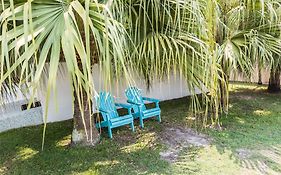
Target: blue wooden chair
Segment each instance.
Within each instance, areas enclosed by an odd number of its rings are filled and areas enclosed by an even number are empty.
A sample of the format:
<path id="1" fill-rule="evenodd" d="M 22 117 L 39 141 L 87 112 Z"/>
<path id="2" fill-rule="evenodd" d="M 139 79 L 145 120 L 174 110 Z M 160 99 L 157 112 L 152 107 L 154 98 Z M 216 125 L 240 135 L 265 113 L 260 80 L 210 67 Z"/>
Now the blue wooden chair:
<path id="1" fill-rule="evenodd" d="M 133 114 L 134 118 L 139 118 L 140 122 L 140 125 L 143 129 L 144 125 L 143 120 L 149 118 L 153 117 L 157 117 L 158 121 L 161 122 L 161 110 L 159 106 L 159 100 L 151 98 L 143 97 L 140 90 L 138 88 L 134 87 L 129 87 L 125 92 L 128 100 L 126 101 L 134 106 L 133 107 L 134 112 Z M 147 109 L 144 102 L 146 101 L 154 103 L 155 103 L 155 107 L 150 109 Z"/>
<path id="2" fill-rule="evenodd" d="M 128 104 L 114 103 L 114 100 L 111 94 L 106 92 L 101 92 L 98 94 L 100 95 L 95 98 L 98 110 L 101 114 L 103 119 L 104 120 L 96 124 L 96 128 L 107 127 L 108 129 L 108 134 L 111 139 L 112 137 L 112 129 L 118 127 L 125 125 L 130 124 L 132 131 L 134 131 L 134 119 L 132 113 L 132 106 Z M 119 116 L 118 112 L 116 107 L 120 107 L 125 108 L 128 110 L 128 114 L 123 116 Z"/>

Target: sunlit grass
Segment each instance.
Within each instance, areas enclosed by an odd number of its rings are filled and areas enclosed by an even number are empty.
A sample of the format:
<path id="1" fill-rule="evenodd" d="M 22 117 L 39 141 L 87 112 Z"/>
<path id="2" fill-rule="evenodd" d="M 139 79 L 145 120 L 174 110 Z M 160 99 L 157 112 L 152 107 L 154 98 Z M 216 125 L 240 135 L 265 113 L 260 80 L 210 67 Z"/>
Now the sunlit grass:
<path id="1" fill-rule="evenodd" d="M 241 168 L 239 164 L 237 164 L 236 160 L 232 158 L 233 154 L 231 150 L 225 150 L 224 152 L 220 152 L 216 147 L 217 146 L 210 146 L 203 148 L 199 149 L 187 150 L 183 152 L 181 156 L 179 162 L 175 163 L 174 170 L 174 174 L 198 174 L 202 175 L 219 174 L 223 175 L 224 174 L 228 175 L 231 174 L 258 174 L 260 173 L 254 171 L 254 170 L 243 168 Z"/>
<path id="2" fill-rule="evenodd" d="M 56 146 L 60 147 L 64 147 L 69 145 L 71 141 L 71 134 L 67 135 L 69 136 L 66 136 L 60 140 L 56 143 Z"/>
<path id="3" fill-rule="evenodd" d="M 19 155 L 18 159 L 19 158 L 22 160 L 26 160 L 31 158 L 40 152 L 31 148 L 27 148 L 21 147 L 20 149 L 19 147 L 18 157 Z"/>
<path id="4" fill-rule="evenodd" d="M 266 90 L 267 86 L 263 85 L 259 85 L 246 83 L 240 83 L 234 82 L 230 84 L 230 90 L 232 93 L 235 92 L 240 92 L 245 90 L 254 92 L 260 90 Z M 251 95 L 250 93 L 249 95 Z"/>
<path id="5" fill-rule="evenodd" d="M 138 141 L 136 143 L 129 145 L 127 145 L 121 148 L 120 150 L 125 153 L 130 153 L 140 151 L 143 149 L 148 148 L 150 148 L 157 144 L 156 132 L 155 134 L 155 132 L 152 132 L 144 134 L 139 138 L 138 137 Z"/>
<path id="6" fill-rule="evenodd" d="M 264 86 L 260 86 L 245 84 L 236 84 L 231 88 L 236 90 L 231 92 L 229 115 L 222 117 L 222 131 L 211 129 L 199 130 L 209 136 L 211 140 L 211 144 L 203 148 L 199 148 L 194 146 L 185 148 L 181 151 L 178 160 L 174 163 L 169 163 L 161 159 L 159 153 L 166 150 L 167 146 L 161 142 L 162 135 L 167 128 L 178 127 L 197 126 L 191 123 L 196 121 L 191 115 L 186 104 L 189 101 L 185 98 L 161 103 L 162 115 L 163 122 L 160 125 L 155 119 L 145 121 L 145 129 L 140 129 L 137 125 L 138 121 L 135 122 L 136 128 L 136 132 L 131 132 L 128 127 L 123 127 L 113 130 L 114 139 L 108 139 L 106 128 L 102 133 L 101 143 L 96 148 L 79 147 L 75 148 L 69 146 L 71 138 L 72 126 L 72 121 L 61 122 L 48 125 L 45 150 L 41 153 L 42 126 L 31 127 L 14 130 L 0 134 L 0 174 L 84 174 L 154 174 L 204 174 L 208 175 L 243 174 L 281 174 L 281 132 L 280 128 L 281 124 L 281 94 L 276 94 L 272 95 L 267 93 Z"/>
<path id="7" fill-rule="evenodd" d="M 101 161 L 95 162 L 95 165 L 98 166 L 104 166 L 115 165 L 121 162 L 117 160 L 111 160 L 109 161 Z"/>
<path id="8" fill-rule="evenodd" d="M 272 112 L 271 111 L 263 110 L 256 110 L 253 112 L 255 115 L 262 116 L 267 116 L 271 114 Z"/>

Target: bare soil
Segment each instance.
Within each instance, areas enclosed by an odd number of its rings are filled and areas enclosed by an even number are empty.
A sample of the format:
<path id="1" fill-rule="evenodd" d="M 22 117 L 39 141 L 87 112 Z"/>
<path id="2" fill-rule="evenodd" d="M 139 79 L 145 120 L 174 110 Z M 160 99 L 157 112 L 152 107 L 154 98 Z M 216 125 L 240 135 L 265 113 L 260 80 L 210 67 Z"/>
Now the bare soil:
<path id="1" fill-rule="evenodd" d="M 210 144 L 210 140 L 206 135 L 200 134 L 189 128 L 186 128 L 179 127 L 175 128 L 168 128 L 162 133 L 161 138 L 162 142 L 168 147 L 165 151 L 161 152 L 160 153 L 161 158 L 171 163 L 176 162 L 177 159 L 181 150 L 185 149 L 183 148 L 188 148 L 192 146 L 199 147 L 205 147 L 209 145 Z"/>

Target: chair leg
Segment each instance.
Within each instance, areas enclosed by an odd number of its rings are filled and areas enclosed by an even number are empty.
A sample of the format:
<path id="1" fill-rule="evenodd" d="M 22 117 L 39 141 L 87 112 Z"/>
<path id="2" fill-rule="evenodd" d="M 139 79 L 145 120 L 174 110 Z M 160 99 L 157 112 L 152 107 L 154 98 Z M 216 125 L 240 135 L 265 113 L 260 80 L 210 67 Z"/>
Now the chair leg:
<path id="1" fill-rule="evenodd" d="M 159 114 L 158 117 L 157 117 L 159 122 L 161 122 L 161 114 Z"/>
<path id="2" fill-rule="evenodd" d="M 130 125 L 133 132 L 135 131 L 134 125 L 134 121 L 133 123 L 132 121 Z"/>
<path id="3" fill-rule="evenodd" d="M 143 119 L 142 117 L 139 118 L 140 122 L 140 127 L 143 128 L 144 128 L 144 124 Z"/>
<path id="4" fill-rule="evenodd" d="M 108 127 L 108 134 L 110 139 L 112 139 L 113 135 L 112 137 L 112 131 L 111 127 Z"/>

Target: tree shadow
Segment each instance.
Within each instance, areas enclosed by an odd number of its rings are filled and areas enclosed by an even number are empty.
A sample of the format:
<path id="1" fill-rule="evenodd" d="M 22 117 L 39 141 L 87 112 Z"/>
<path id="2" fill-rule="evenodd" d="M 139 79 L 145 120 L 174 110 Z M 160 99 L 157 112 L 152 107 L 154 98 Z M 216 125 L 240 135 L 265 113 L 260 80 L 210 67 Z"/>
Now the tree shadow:
<path id="1" fill-rule="evenodd" d="M 107 136 L 107 132 L 102 132 L 102 139 L 100 144 L 95 147 L 70 147 L 69 145 L 72 129 L 72 121 L 48 124 L 46 136 L 46 141 L 44 151 L 41 151 L 42 130 L 42 126 L 31 127 L 7 132 L 0 135 L 1 142 L 0 147 L 1 152 L 0 155 L 0 174 L 75 174 L 85 172 L 95 174 L 95 173 L 102 174 L 154 174 L 159 173 L 164 174 L 168 174 L 168 163 L 159 159 L 159 151 L 161 146 L 157 142 L 156 135 L 153 130 L 147 129 L 142 130 L 137 129 L 135 133 L 131 132 L 128 127 L 123 127 L 113 130 L 114 137 L 111 141 Z"/>
<path id="2" fill-rule="evenodd" d="M 280 128 L 281 124 L 281 119 L 280 115 L 281 111 L 281 94 L 268 94 L 264 86 L 258 86 L 252 85 L 252 88 L 236 88 L 235 93 L 231 93 L 230 98 L 230 108 L 228 116 L 222 119 L 224 130 L 222 131 L 208 131 L 210 135 L 214 137 L 216 149 L 222 154 L 230 150 L 231 152 L 230 158 L 235 160 L 242 168 L 251 169 L 261 174 L 281 174 L 281 141 L 280 143 L 281 136 L 281 132 Z"/>
<path id="3" fill-rule="evenodd" d="M 156 119 L 152 119 L 145 121 L 145 128 L 141 130 L 138 126 L 140 121 L 136 120 L 135 123 L 136 131 L 133 133 L 128 126 L 113 129 L 113 138 L 111 141 L 108 137 L 106 128 L 102 130 L 100 144 L 93 148 L 85 147 L 69 147 L 71 137 L 72 127 L 72 120 L 61 122 L 48 124 L 45 138 L 44 151 L 41 151 L 43 125 L 12 130 L 0 134 L 0 173 L 7 174 L 67 174 L 88 172 L 102 174 L 170 174 L 169 163 L 160 159 L 159 153 L 163 145 L 158 140 L 159 134 L 166 125 L 173 123 L 177 123 L 178 119 L 184 121 L 184 117 L 176 118 L 174 109 L 186 111 L 187 98 L 177 99 L 166 102 L 161 102 L 163 123 L 159 124 Z M 121 109 L 120 114 L 127 112 Z"/>
<path id="4" fill-rule="evenodd" d="M 70 137 L 72 130 L 72 121 L 70 121 L 48 124 L 47 128 L 45 149 L 41 152 L 42 130 L 42 126 L 29 127 L 11 131 L 0 134 L 0 174 L 75 174 L 79 173 L 100 174 L 172 174 L 174 167 L 180 167 L 180 173 L 187 172 L 193 174 L 200 172 L 200 166 L 195 160 L 201 149 L 189 149 L 179 157 L 179 161 L 175 164 L 171 164 L 161 159 L 159 154 L 165 147 L 160 140 L 162 132 L 167 128 L 180 126 L 185 127 L 191 126 L 187 118 L 190 112 L 188 106 L 189 102 L 188 98 L 179 99 L 160 103 L 162 111 L 162 123 L 160 124 L 154 119 L 145 120 L 145 128 L 140 130 L 138 120 L 135 121 L 136 131 L 132 133 L 128 126 L 118 128 L 113 130 L 113 138 L 111 141 L 107 135 L 107 130 L 102 130 L 102 138 L 101 143 L 94 148 L 86 147 L 69 147 Z M 236 88 L 236 93 L 231 93 L 230 110 L 228 116 L 222 118 L 223 130 L 219 131 L 212 129 L 203 130 L 213 139 L 212 145 L 217 153 L 224 156 L 226 152 L 230 152 L 229 159 L 234 160 L 239 167 L 252 170 L 262 174 L 267 174 L 280 173 L 281 160 L 281 129 L 280 131 L 281 121 L 280 115 L 281 113 L 281 95 L 273 94 L 275 95 L 267 94 L 264 88 L 258 87 L 254 90 L 242 88 Z M 217 161 L 214 155 L 211 161 Z"/>

